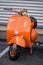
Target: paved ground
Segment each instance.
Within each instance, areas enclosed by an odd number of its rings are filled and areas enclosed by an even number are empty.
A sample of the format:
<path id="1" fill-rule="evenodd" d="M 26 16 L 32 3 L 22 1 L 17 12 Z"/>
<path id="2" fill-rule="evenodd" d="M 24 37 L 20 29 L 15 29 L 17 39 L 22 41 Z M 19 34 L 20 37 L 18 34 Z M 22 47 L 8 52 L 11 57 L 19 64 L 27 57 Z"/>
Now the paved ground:
<path id="1" fill-rule="evenodd" d="M 39 46 L 35 45 L 33 47 L 33 54 L 31 55 L 29 55 L 29 50 L 27 49 L 23 49 L 21 56 L 19 57 L 17 61 L 11 61 L 9 58 L 8 53 L 9 47 L 6 42 L 0 42 L 0 65 L 43 65 L 43 46 Z M 40 42 L 40 45 L 42 43 L 43 45 L 43 36 L 42 35 L 37 37 L 39 38 L 35 41 Z M 1 40 L 0 39 L 0 41 L 1 41 Z"/>
<path id="2" fill-rule="evenodd" d="M 23 49 L 21 56 L 19 57 L 17 61 L 13 61 L 9 60 L 8 53 L 8 52 L 1 57 L 0 58 L 0 65 L 43 65 L 43 46 L 34 46 L 33 49 L 33 54 L 31 55 L 29 55 L 29 53 L 28 49 Z M 8 46 L 6 42 L 1 43 L 3 42 L 0 42 L 0 53 L 3 53 L 1 52 L 7 48 L 5 47 L 9 47 Z"/>

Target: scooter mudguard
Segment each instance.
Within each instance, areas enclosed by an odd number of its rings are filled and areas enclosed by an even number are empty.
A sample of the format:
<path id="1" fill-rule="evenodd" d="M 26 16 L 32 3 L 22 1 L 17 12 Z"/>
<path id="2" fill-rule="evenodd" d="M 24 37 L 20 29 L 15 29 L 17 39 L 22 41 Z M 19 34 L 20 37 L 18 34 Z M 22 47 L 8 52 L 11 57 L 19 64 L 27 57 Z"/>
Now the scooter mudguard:
<path id="1" fill-rule="evenodd" d="M 25 47 L 25 40 L 19 36 L 15 36 L 11 38 L 12 39 L 8 42 L 8 46 L 9 45 L 13 44 L 11 43 L 16 44 L 20 46 Z"/>

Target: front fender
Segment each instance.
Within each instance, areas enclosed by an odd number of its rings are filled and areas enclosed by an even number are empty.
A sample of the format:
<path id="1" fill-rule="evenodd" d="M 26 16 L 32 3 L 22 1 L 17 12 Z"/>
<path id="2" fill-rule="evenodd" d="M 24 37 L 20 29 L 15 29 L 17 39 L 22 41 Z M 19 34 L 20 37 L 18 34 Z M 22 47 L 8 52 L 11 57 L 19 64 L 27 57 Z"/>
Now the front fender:
<path id="1" fill-rule="evenodd" d="M 15 36 L 12 38 L 11 39 L 8 43 L 8 45 L 11 45 L 13 43 L 23 47 L 25 47 L 25 40 L 19 36 Z"/>

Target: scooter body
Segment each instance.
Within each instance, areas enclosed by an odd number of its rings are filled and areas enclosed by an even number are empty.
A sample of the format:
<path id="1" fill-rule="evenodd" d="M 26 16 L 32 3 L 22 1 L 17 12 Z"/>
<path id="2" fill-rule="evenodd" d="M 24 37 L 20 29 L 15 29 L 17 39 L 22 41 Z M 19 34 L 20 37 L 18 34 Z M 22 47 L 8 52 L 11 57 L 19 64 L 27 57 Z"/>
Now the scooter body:
<path id="1" fill-rule="evenodd" d="M 13 16 L 9 19 L 7 27 L 7 40 L 9 45 L 13 43 L 15 43 L 21 46 L 26 47 L 31 47 L 32 45 L 32 44 L 37 37 L 37 31 L 35 29 L 31 28 L 31 21 L 29 17 L 25 16 L 19 16 L 21 17 L 17 16 Z M 22 40 L 22 43 L 18 41 Z M 24 41 L 23 42 L 23 40 L 24 40 Z M 24 44 L 23 45 L 23 43 L 24 43 Z"/>
<path id="2" fill-rule="evenodd" d="M 31 18 L 25 15 L 13 15 L 15 16 L 11 16 L 8 21 L 6 33 L 6 37 L 8 44 L 9 45 L 13 44 L 11 43 L 18 45 L 18 46 L 26 48 L 27 47 L 28 48 L 32 48 L 33 44 L 33 43 L 37 38 L 37 33 L 36 29 L 33 28 L 34 24 L 31 22 Z M 31 51 L 31 53 L 32 53 L 32 52 Z"/>

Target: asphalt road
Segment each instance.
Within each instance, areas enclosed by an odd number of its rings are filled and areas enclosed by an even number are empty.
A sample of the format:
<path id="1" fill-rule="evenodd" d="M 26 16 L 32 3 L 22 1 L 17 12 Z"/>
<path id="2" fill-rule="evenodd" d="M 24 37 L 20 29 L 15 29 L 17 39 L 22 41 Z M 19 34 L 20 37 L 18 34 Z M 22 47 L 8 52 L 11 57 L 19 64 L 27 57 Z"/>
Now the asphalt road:
<path id="1" fill-rule="evenodd" d="M 0 58 L 0 65 L 43 65 L 43 46 L 33 46 L 33 54 L 31 55 L 29 55 L 29 50 L 27 49 L 23 49 L 21 55 L 18 59 L 19 60 L 13 61 L 12 61 L 9 59 L 8 52 L 1 57 Z M 0 53 L 2 53 L 2 51 L 6 49 L 8 46 L 6 42 L 0 42 Z"/>

